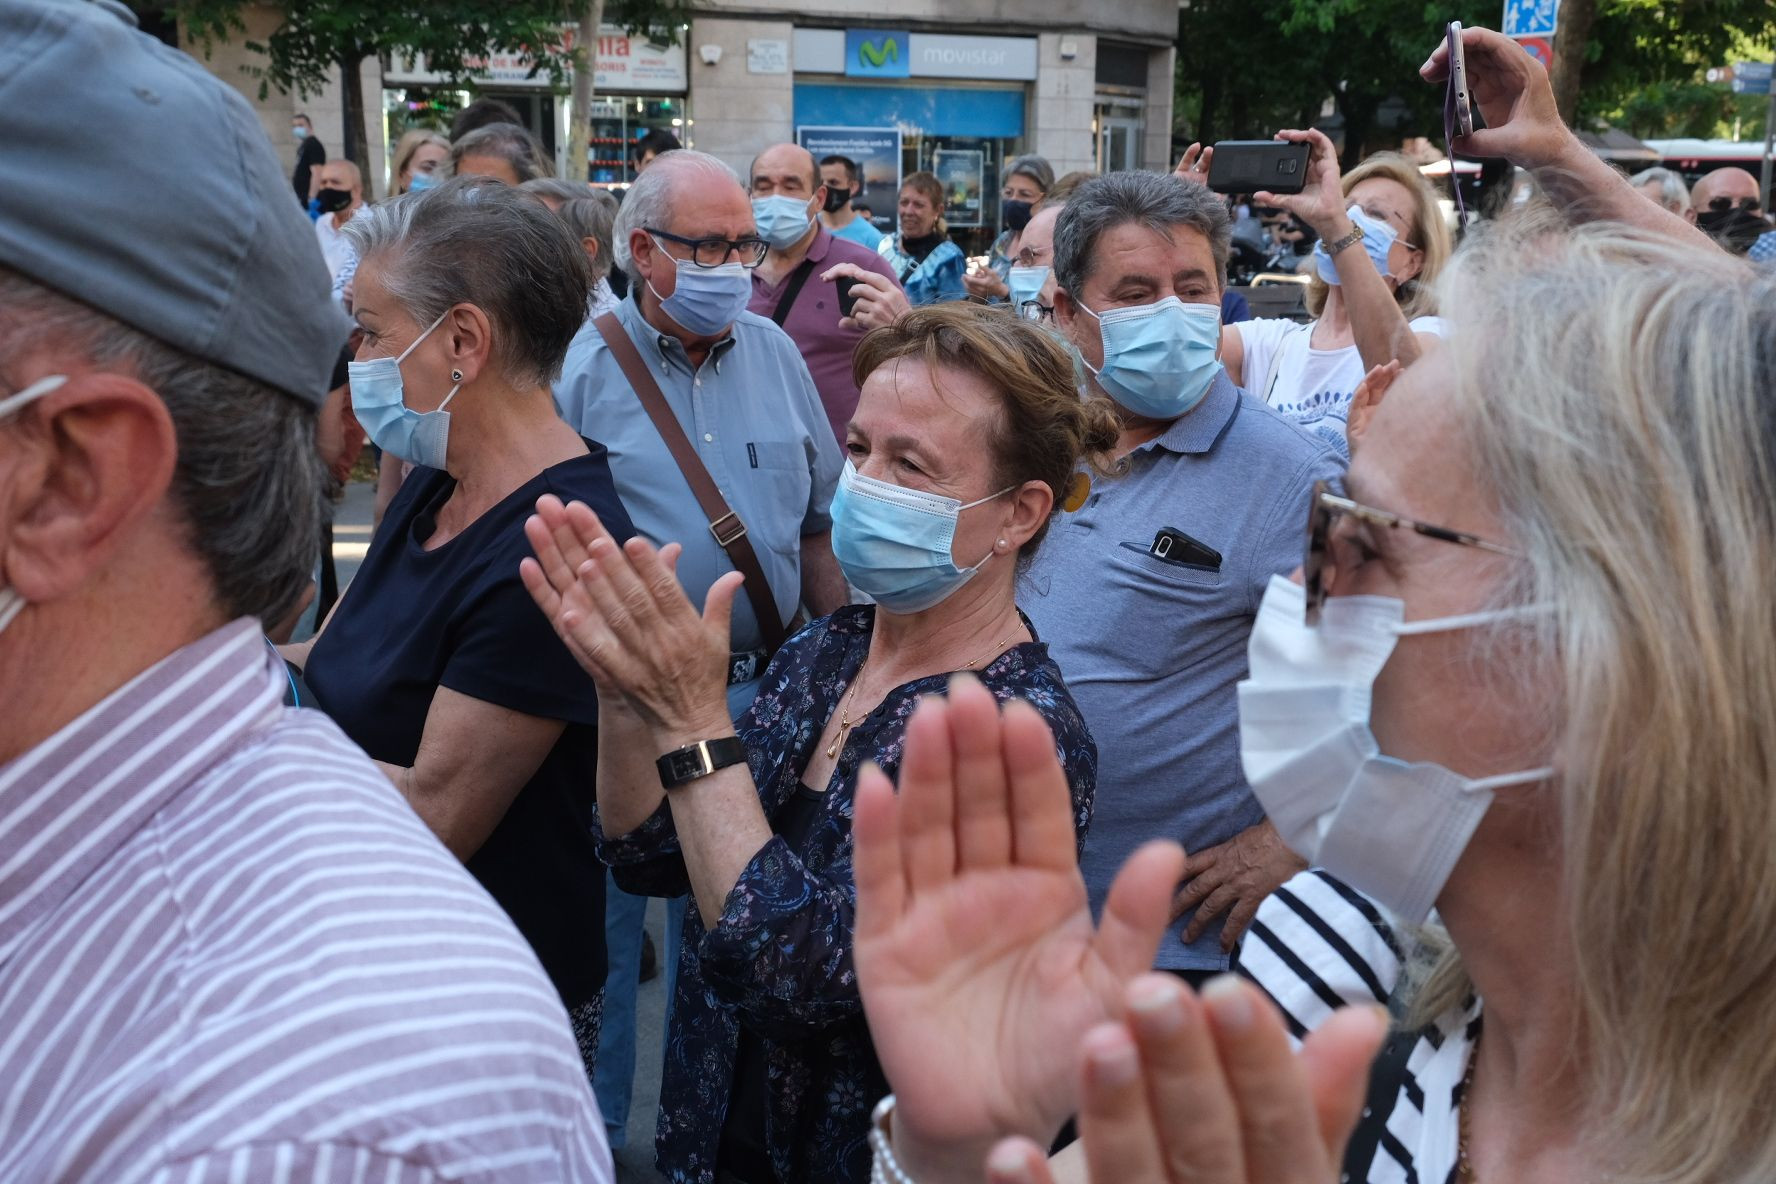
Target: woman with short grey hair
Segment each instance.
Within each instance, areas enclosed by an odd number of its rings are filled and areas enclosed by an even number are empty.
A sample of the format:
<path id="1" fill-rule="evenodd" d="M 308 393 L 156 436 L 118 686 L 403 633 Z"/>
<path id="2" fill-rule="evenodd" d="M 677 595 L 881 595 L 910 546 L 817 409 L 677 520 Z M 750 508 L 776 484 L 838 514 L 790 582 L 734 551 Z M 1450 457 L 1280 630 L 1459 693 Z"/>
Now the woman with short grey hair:
<path id="1" fill-rule="evenodd" d="M 315 641 L 286 652 L 303 670 L 315 703 L 375 760 L 422 818 L 500 903 L 527 938 L 562 996 L 590 1074 L 605 970 L 601 933 L 605 880 L 590 839 L 597 717 L 596 691 L 531 603 L 517 572 L 528 547 L 522 527 L 540 495 L 593 500 L 623 538 L 632 533 L 601 446 L 585 441 L 556 414 L 550 386 L 581 323 L 591 287 L 585 254 L 560 221 L 534 198 L 487 179 L 460 179 L 371 208 L 349 225 L 360 256 L 354 313 L 365 335 L 350 373 L 354 412 L 377 445 L 416 466 L 390 506 L 355 580 Z"/>
<path id="2" fill-rule="evenodd" d="M 1693 208 L 1690 189 L 1679 174 L 1672 170 L 1661 167 L 1647 168 L 1629 178 L 1630 185 L 1647 197 L 1672 213 L 1693 218 Z"/>
<path id="3" fill-rule="evenodd" d="M 619 301 L 608 280 L 612 267 L 612 242 L 617 203 L 606 191 L 598 190 L 563 204 L 557 211 L 557 215 L 579 241 L 586 255 L 594 282 L 587 320 L 614 310 Z"/>
<path id="4" fill-rule="evenodd" d="M 999 215 L 1003 230 L 993 244 L 986 265 L 965 275 L 962 280 L 970 296 L 994 303 L 1010 300 L 1014 308 L 1035 295 L 1048 279 L 1048 269 L 1025 257 L 1022 245 L 1022 235 L 1035 210 L 1040 207 L 1054 184 L 1054 169 L 1044 157 L 1034 154 L 1025 154 L 1013 158 L 1004 165 Z M 1016 285 L 1011 284 L 1014 268 L 1018 272 Z"/>
<path id="5" fill-rule="evenodd" d="M 453 176 L 485 176 L 514 187 L 537 178 L 551 176 L 553 168 L 536 139 L 529 131 L 515 124 L 499 123 L 483 127 L 467 134 L 452 144 L 450 169 Z"/>

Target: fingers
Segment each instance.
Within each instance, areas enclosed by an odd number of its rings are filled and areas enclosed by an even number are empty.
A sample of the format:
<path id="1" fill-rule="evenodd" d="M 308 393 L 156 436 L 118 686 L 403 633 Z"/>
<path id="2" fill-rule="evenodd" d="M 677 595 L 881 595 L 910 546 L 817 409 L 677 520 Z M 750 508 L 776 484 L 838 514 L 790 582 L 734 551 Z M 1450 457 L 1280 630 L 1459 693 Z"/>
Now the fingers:
<path id="1" fill-rule="evenodd" d="M 1222 975 L 1206 985 L 1202 997 L 1223 1071 L 1238 1113 L 1246 1179 L 1285 1182 L 1330 1180 L 1333 1167 L 1326 1157 L 1317 1115 L 1309 1096 L 1305 1072 L 1293 1054 L 1280 1015 L 1256 987 L 1232 975 Z"/>
<path id="2" fill-rule="evenodd" d="M 823 282 L 831 282 L 838 278 L 843 277 L 855 279 L 861 279 L 865 273 L 857 265 L 849 263 L 840 263 L 821 273 L 820 278 Z"/>
<path id="3" fill-rule="evenodd" d="M 706 631 L 713 637 L 721 639 L 724 649 L 731 634 L 731 617 L 734 600 L 744 583 L 744 576 L 737 571 L 725 574 L 712 584 L 706 596 L 702 619 Z"/>
<path id="4" fill-rule="evenodd" d="M 1043 719 L 1027 702 L 1013 701 L 1003 711 L 1000 741 L 1004 768 L 1008 776 L 1013 857 L 1018 865 L 1068 871 L 1077 868 L 1077 836 L 1070 787 L 1056 752 L 1053 737 Z"/>
<path id="5" fill-rule="evenodd" d="M 853 807 L 853 864 L 856 883 L 855 932 L 858 945 L 893 928 L 902 916 L 907 890 L 897 832 L 897 804 L 893 784 L 872 760 L 860 767 Z"/>
<path id="6" fill-rule="evenodd" d="M 528 558 L 521 560 L 519 571 L 522 582 L 540 609 L 551 622 L 555 622 L 561 607 L 561 599 L 536 559 Z M 530 529 L 527 522 L 527 534 Z"/>
<path id="7" fill-rule="evenodd" d="M 933 890 L 949 882 L 955 874 L 955 771 L 947 703 L 932 695 L 921 701 L 907 722 L 900 775 L 898 820 L 901 855 L 909 890 L 915 895 Z"/>
<path id="8" fill-rule="evenodd" d="M 1155 841 L 1142 845 L 1124 865 L 1112 883 L 1092 947 L 1100 959 L 1115 974 L 1128 979 L 1150 968 L 1170 919 L 1169 898 L 1183 868 L 1183 849 L 1173 842 Z"/>
<path id="9" fill-rule="evenodd" d="M 1003 1141 L 994 1148 L 987 1161 L 987 1177 L 990 1184 L 1053 1184 L 1053 1176 L 1049 1168 L 1046 1152 L 1038 1145 L 1027 1138 L 1015 1137 Z"/>
<path id="10" fill-rule="evenodd" d="M 1078 1120 L 1090 1181 L 1123 1184 L 1166 1184 L 1156 1119 L 1149 1106 L 1138 1049 L 1128 1030 L 1121 1024 L 1103 1024 L 1089 1031 L 1083 1041 L 1082 1105 Z M 1237 1178 L 1229 1178 L 1225 1184 L 1235 1184 Z"/>
<path id="11" fill-rule="evenodd" d="M 1220 847 L 1206 849 L 1189 858 L 1183 875 L 1188 880 L 1178 888 L 1173 903 L 1173 919 L 1177 918 L 1202 904 L 1224 881 L 1226 872 L 1216 869 Z"/>
<path id="12" fill-rule="evenodd" d="M 1224 952 L 1231 952 L 1237 945 L 1253 921 L 1262 901 L 1255 897 L 1242 897 L 1230 909 L 1222 929 L 1221 946 Z"/>
<path id="13" fill-rule="evenodd" d="M 638 579 L 645 588 L 659 616 L 667 620 L 683 620 L 695 615 L 695 611 L 672 569 L 662 562 L 658 553 L 646 539 L 638 535 L 626 541 L 623 546 L 623 552 L 630 562 Z M 714 594 L 715 586 L 711 586 L 710 595 Z M 731 603 L 731 591 L 727 599 Z"/>
<path id="14" fill-rule="evenodd" d="M 1156 1118 L 1162 1154 L 1170 1181 L 1244 1181 L 1244 1153 L 1236 1133 L 1240 1124 L 1201 1002 L 1176 979 L 1166 974 L 1147 974 L 1135 980 L 1126 992 L 1127 1018 L 1144 1067 L 1149 1106 Z"/>
<path id="15" fill-rule="evenodd" d="M 950 722 L 955 756 L 955 775 L 959 790 L 956 811 L 957 864 L 961 870 L 999 868 L 1010 863 L 1013 846 L 1009 788 L 997 700 L 975 677 L 958 674 L 949 681 Z"/>
<path id="16" fill-rule="evenodd" d="M 1329 1162 L 1335 1164 L 1343 1161 L 1346 1143 L 1359 1118 L 1367 1091 L 1370 1069 L 1388 1032 L 1388 1013 L 1381 1007 L 1356 1007 L 1339 1010 L 1309 1034 L 1298 1053 Z"/>
<path id="17" fill-rule="evenodd" d="M 1241 898 L 1238 888 L 1229 880 L 1219 885 L 1198 905 L 1192 919 L 1183 932 L 1183 940 L 1187 943 L 1196 941 L 1216 919 L 1239 902 Z"/>

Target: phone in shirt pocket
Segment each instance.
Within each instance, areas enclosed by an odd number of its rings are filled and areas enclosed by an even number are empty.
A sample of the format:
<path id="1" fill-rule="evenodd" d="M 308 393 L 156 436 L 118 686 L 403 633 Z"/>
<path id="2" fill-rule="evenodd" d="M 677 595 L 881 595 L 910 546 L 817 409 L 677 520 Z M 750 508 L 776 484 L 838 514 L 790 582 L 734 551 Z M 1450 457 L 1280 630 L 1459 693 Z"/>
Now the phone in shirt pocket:
<path id="1" fill-rule="evenodd" d="M 1222 556 L 1218 551 L 1183 531 L 1173 527 L 1163 527 L 1156 534 L 1147 551 L 1148 555 L 1161 563 L 1219 573 L 1222 565 Z M 1129 548 L 1135 545 L 1125 543 Z"/>

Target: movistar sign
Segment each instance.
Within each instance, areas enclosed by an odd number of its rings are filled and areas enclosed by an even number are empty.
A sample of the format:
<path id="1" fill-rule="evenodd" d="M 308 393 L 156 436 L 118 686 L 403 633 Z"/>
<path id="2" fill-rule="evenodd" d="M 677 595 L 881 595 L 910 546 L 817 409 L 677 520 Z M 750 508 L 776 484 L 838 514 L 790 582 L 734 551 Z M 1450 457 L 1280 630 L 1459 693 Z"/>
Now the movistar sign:
<path id="1" fill-rule="evenodd" d="M 846 49 L 845 72 L 848 76 L 866 77 L 906 78 L 910 73 L 910 38 L 908 32 L 900 30 L 860 29 L 847 29 L 846 34 Z"/>

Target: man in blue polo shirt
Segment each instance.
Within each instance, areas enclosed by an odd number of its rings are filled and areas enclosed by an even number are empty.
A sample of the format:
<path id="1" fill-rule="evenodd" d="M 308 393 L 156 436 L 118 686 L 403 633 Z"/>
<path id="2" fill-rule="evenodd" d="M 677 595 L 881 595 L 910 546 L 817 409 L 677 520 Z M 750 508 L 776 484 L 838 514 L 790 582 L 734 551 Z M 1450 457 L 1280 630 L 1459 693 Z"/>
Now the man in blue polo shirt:
<path id="1" fill-rule="evenodd" d="M 818 393 L 793 341 L 770 320 L 745 311 L 754 291 L 750 274 L 765 254 L 746 189 L 730 167 L 708 154 L 681 150 L 659 155 L 629 190 L 613 230 L 614 259 L 630 278 L 630 294 L 614 313 L 729 507 L 739 515 L 765 576 L 781 622 L 789 622 L 803 603 L 818 617 L 846 602 L 848 590 L 830 548 L 830 503 L 843 462 Z M 554 396 L 565 420 L 606 447 L 618 492 L 638 532 L 657 544 L 682 543 L 677 571 L 688 595 L 699 606 L 715 580 L 734 569 L 685 477 L 600 333 L 590 322 L 571 345 Z M 610 968 L 595 1085 L 611 1136 L 621 1147 L 634 1060 L 634 995 L 644 901 L 611 890 L 606 934 Z M 768 657 L 762 631 L 747 594 L 734 598 L 729 706 L 736 718 L 750 705 Z M 664 966 L 672 973 L 684 904 L 676 900 L 669 912 Z"/>
<path id="2" fill-rule="evenodd" d="M 1112 399 L 1124 424 L 1118 450 L 1126 471 L 1094 483 L 1080 508 L 1059 518 L 1028 573 L 1019 600 L 1056 660 L 1099 746 L 1098 801 L 1081 863 L 1095 909 L 1101 909 L 1113 875 L 1138 845 L 1154 837 L 1178 840 L 1190 854 L 1179 925 L 1161 945 L 1156 965 L 1199 981 L 1228 967 L 1228 951 L 1264 897 L 1301 866 L 1270 827 L 1242 774 L 1238 747 L 1236 683 L 1246 675 L 1247 641 L 1266 582 L 1300 563 L 1313 482 L 1339 479 L 1344 465 L 1334 450 L 1233 386 L 1217 359 L 1230 230 L 1224 203 L 1208 190 L 1168 174 L 1123 172 L 1092 179 L 1071 196 L 1055 232 L 1055 320 L 1083 356 L 1095 395 Z"/>

